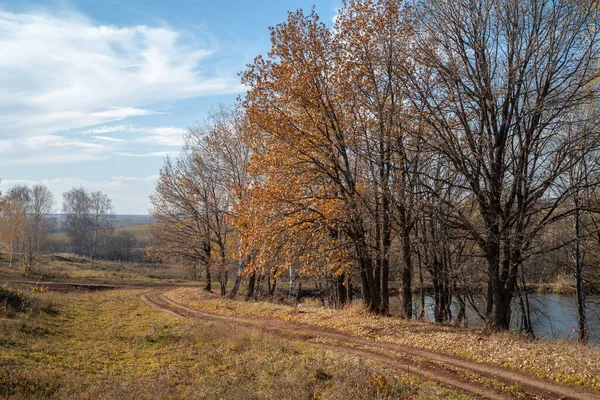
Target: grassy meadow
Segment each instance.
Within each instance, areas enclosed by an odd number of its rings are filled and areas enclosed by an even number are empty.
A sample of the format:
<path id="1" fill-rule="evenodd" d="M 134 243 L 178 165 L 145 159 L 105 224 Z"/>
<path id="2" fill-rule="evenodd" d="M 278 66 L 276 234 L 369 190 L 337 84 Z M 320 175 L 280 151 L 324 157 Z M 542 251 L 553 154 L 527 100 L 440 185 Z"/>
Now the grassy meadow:
<path id="1" fill-rule="evenodd" d="M 132 225 L 130 226 L 117 228 L 113 230 L 114 234 L 118 234 L 120 232 L 129 232 L 133 234 L 137 240 L 141 241 L 149 239 L 151 224 L 138 224 L 136 225 Z M 48 239 L 58 241 L 69 241 L 68 232 L 55 232 L 48 235 Z"/>
<path id="2" fill-rule="evenodd" d="M 98 261 L 67 254 L 43 255 L 38 269 L 29 273 L 7 266 L 5 256 L 0 259 L 0 281 L 10 282 L 0 286 L 0 398 L 142 398 L 333 398 L 462 398 L 436 385 L 377 364 L 276 337 L 264 336 L 250 329 L 178 318 L 148 307 L 140 301 L 139 295 L 152 287 L 174 286 L 165 296 L 177 302 L 201 309 L 227 314 L 281 320 L 331 328 L 366 338 L 418 347 L 529 372 L 539 376 L 596 390 L 600 389 L 600 348 L 559 341 L 534 341 L 510 332 L 498 333 L 371 315 L 358 306 L 336 311 L 322 306 L 318 300 L 307 298 L 296 308 L 290 298 L 282 302 L 229 300 L 201 290 L 203 283 L 183 280 L 179 270 L 160 265 Z"/>
<path id="3" fill-rule="evenodd" d="M 25 303 L 21 309 L 9 305 L 0 311 L 0 397 L 13 399 L 70 398 L 95 399 L 215 398 L 274 399 L 321 399 L 413 398 L 418 399 L 463 398 L 436 385 L 399 372 L 393 372 L 383 366 L 318 349 L 225 324 L 201 323 L 172 316 L 143 305 L 139 299 L 140 290 L 113 290 L 90 292 L 53 293 L 39 287 L 23 286 L 18 290 L 4 285 L 2 293 L 16 293 Z"/>
<path id="4" fill-rule="evenodd" d="M 8 268 L 8 257 L 3 253 L 0 257 L 0 280 L 12 280 L 17 279 L 42 282 L 47 281 L 69 283 L 105 284 L 110 285 L 146 285 L 169 284 L 191 284 L 196 285 L 200 283 L 185 280 L 181 271 L 174 267 L 160 264 L 138 263 L 128 263 L 112 261 L 91 260 L 87 258 L 71 254 L 63 254 L 41 255 L 39 261 L 30 272 L 25 272 L 15 266 L 11 269 Z"/>

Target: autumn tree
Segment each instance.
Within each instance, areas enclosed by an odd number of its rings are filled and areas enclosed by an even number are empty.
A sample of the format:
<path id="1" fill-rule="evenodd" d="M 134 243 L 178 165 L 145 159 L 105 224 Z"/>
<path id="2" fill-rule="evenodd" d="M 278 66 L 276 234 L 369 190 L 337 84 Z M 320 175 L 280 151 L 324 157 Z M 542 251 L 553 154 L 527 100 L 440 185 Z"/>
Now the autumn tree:
<path id="1" fill-rule="evenodd" d="M 380 308 L 380 278 L 375 276 L 375 268 L 366 232 L 367 228 L 358 189 L 359 181 L 354 144 L 348 134 L 353 129 L 344 110 L 345 99 L 332 82 L 339 80 L 333 58 L 333 38 L 329 29 L 319 21 L 315 13 L 308 15 L 297 12 L 289 15 L 288 21 L 272 29 L 271 38 L 273 47 L 266 60 L 259 56 L 245 73 L 242 79 L 250 88 L 244 103 L 251 126 L 250 133 L 254 156 L 253 170 L 256 181 L 238 215 L 247 216 L 239 224 L 247 249 L 256 249 L 257 253 L 250 268 L 275 275 L 286 272 L 300 254 L 304 260 L 303 267 L 321 276 L 323 264 L 311 260 L 316 253 L 331 259 L 341 233 L 355 243 L 365 301 L 374 311 Z M 332 274 L 341 276 L 345 271 L 337 269 Z M 347 265 L 350 260 L 337 265 Z M 350 211 L 346 216 L 341 210 Z"/>
<path id="2" fill-rule="evenodd" d="M 204 191 L 209 213 L 211 217 L 207 220 L 211 234 L 212 240 L 217 247 L 219 256 L 217 261 L 222 295 L 224 295 L 230 267 L 236 261 L 238 268 L 235 283 L 229 296 L 235 296 L 238 290 L 243 271 L 247 262 L 249 255 L 242 252 L 239 243 L 239 239 L 233 225 L 232 215 L 234 208 L 245 194 L 249 183 L 248 170 L 251 154 L 245 135 L 248 124 L 244 111 L 239 106 L 226 106 L 222 105 L 212 111 L 204 124 L 191 129 L 187 139 L 186 148 L 193 153 L 197 164 L 202 166 L 210 175 L 205 180 Z"/>
<path id="3" fill-rule="evenodd" d="M 2 234 L 2 240 L 8 248 L 9 252 L 9 268 L 12 268 L 16 254 L 18 257 L 17 261 L 21 261 L 21 255 L 19 252 L 21 245 L 24 241 L 24 235 L 27 221 L 25 216 L 17 203 L 3 198 L 2 211 L 2 216 L 0 220 L 1 226 L 0 230 Z"/>
<path id="4" fill-rule="evenodd" d="M 249 276 L 249 297 L 256 296 L 266 283 L 271 294 L 279 276 L 289 273 L 291 293 L 296 275 L 314 278 L 328 289 L 332 305 L 339 307 L 351 298 L 351 283 L 360 281 L 363 304 L 372 312 L 389 313 L 390 279 L 401 282 L 403 316 L 413 317 L 413 278 L 417 267 L 424 306 L 426 280 L 431 281 L 436 322 L 463 321 L 467 304 L 492 327 L 509 329 L 514 298 L 522 309 L 522 330 L 532 335 L 527 282 L 543 273 L 535 260 L 559 252 L 573 256 L 557 268 L 563 271 L 573 264 L 581 304 L 585 304 L 585 282 L 597 236 L 596 161 L 600 143 L 597 131 L 598 13 L 595 1 L 541 0 L 422 0 L 414 2 L 395 0 L 345 0 L 332 26 L 320 21 L 315 10 L 290 12 L 286 21 L 271 29 L 271 51 L 255 58 L 241 76 L 248 90 L 241 103 L 244 110 L 221 108 L 188 135 L 184 154 L 175 162 L 167 161 L 154 197 L 158 238 L 163 233 L 163 251 L 198 251 L 209 264 L 239 267 L 232 295 L 236 294 L 243 274 Z M 558 239 L 555 231 L 573 222 L 567 240 Z M 585 331 L 585 307 L 580 306 L 580 331 Z M 474 303 L 480 293 L 486 298 L 484 310 Z M 220 275 L 222 293 L 226 276 Z M 453 314 L 455 300 L 460 308 Z"/>
<path id="5" fill-rule="evenodd" d="M 290 239 L 287 253 L 294 254 L 299 249 L 327 249 L 334 253 L 343 247 L 347 259 L 337 264 L 348 266 L 355 260 L 357 267 L 356 276 L 361 281 L 363 300 L 370 310 L 386 313 L 389 307 L 389 291 L 390 251 L 394 229 L 399 229 L 404 237 L 405 252 L 403 274 L 405 313 L 409 317 L 412 312 L 411 289 L 412 272 L 409 235 L 412 228 L 409 196 L 405 193 L 408 180 L 396 178 L 407 173 L 403 143 L 406 139 L 407 126 L 406 93 L 399 80 L 412 30 L 410 20 L 403 18 L 407 10 L 401 2 L 348 1 L 340 11 L 333 29 L 320 22 L 314 11 L 307 15 L 300 11 L 289 14 L 288 20 L 271 30 L 272 48 L 266 59 L 259 56 L 242 77 L 250 89 L 244 102 L 253 130 L 256 175 L 261 177 L 264 188 L 260 193 L 274 211 L 279 210 L 280 216 L 274 215 L 282 239 L 287 228 Z M 351 270 L 334 268 L 334 274 L 341 280 Z M 281 246 L 273 243 L 273 247 L 262 251 L 282 255 Z M 309 245 L 314 238 L 319 238 L 319 246 Z M 319 267 L 325 270 L 331 266 L 324 264 Z"/>
<path id="6" fill-rule="evenodd" d="M 16 185 L 6 193 L 6 208 L 4 212 L 4 228 L 6 239 L 9 243 L 10 251 L 10 261 L 8 265 L 12 265 L 14 251 L 19 255 L 19 262 L 25 270 L 29 271 L 36 265 L 42 246 L 46 239 L 49 227 L 49 215 L 52 210 L 54 203 L 53 195 L 45 186 L 37 184 L 31 188 L 24 185 Z"/>
<path id="7" fill-rule="evenodd" d="M 420 153 L 410 148 L 415 142 L 415 132 L 420 130 L 420 121 L 411 117 L 413 113 L 407 100 L 409 94 L 401 84 L 404 65 L 409 59 L 410 50 L 408 46 L 413 36 L 413 22 L 408 16 L 411 8 L 400 1 L 348 1 L 340 10 L 336 20 L 335 37 L 341 52 L 339 62 L 342 76 L 346 76 L 351 83 L 344 96 L 353 100 L 348 110 L 355 115 L 354 123 L 359 130 L 360 138 L 359 157 L 367 174 L 367 184 L 373 192 L 365 197 L 366 207 L 375 226 L 374 241 L 377 248 L 376 274 L 381 274 L 381 311 L 385 313 L 389 308 L 389 294 L 386 281 L 389 281 L 392 238 L 398 235 L 402 254 L 400 276 L 402 283 L 403 314 L 408 318 L 412 317 L 412 298 L 413 252 L 411 236 L 415 226 L 416 176 Z"/>

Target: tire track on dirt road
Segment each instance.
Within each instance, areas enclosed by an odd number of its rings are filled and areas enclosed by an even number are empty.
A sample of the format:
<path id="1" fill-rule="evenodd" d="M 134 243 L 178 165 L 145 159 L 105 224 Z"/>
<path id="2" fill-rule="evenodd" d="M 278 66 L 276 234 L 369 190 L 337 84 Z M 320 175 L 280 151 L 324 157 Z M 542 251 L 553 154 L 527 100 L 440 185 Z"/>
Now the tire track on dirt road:
<path id="1" fill-rule="evenodd" d="M 140 295 L 143 302 L 149 306 L 176 316 L 204 321 L 230 323 L 261 330 L 292 340 L 299 340 L 310 345 L 380 362 L 432 381 L 461 392 L 488 399 L 505 399 L 510 398 L 600 400 L 600 393 L 585 389 L 561 384 L 535 376 L 526 372 L 511 370 L 497 366 L 473 361 L 454 356 L 414 347 L 366 339 L 321 327 L 304 325 L 275 319 L 251 318 L 228 315 L 196 309 L 173 301 L 164 296 L 168 289 L 148 291 Z M 526 393 L 503 391 L 491 386 L 498 386 L 490 383 L 499 383 L 507 388 L 517 384 Z"/>

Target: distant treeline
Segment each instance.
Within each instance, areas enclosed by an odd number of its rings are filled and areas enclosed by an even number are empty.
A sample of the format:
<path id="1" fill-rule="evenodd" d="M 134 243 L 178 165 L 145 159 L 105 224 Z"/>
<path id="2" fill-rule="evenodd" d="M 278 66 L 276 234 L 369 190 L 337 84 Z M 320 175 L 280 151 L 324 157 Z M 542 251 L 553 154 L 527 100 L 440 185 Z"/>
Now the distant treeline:
<path id="1" fill-rule="evenodd" d="M 153 218 L 149 215 L 138 215 L 116 214 L 113 217 L 113 228 L 117 229 L 118 228 L 127 227 L 137 225 L 153 224 Z M 52 221 L 49 232 L 67 232 L 68 229 L 65 223 L 67 219 L 67 214 L 49 214 L 48 219 Z"/>
<path id="2" fill-rule="evenodd" d="M 147 215 L 114 215 L 112 203 L 106 194 L 99 191 L 88 191 L 81 187 L 63 193 L 62 215 L 54 213 L 55 202 L 53 194 L 43 185 L 26 186 L 19 185 L 10 189 L 0 199 L 0 231 L 3 250 L 9 254 L 9 268 L 16 266 L 28 271 L 37 269 L 39 254 L 50 252 L 69 252 L 97 259 L 140 262 L 144 261 L 146 242 L 144 237 L 119 228 L 150 223 L 153 218 Z"/>

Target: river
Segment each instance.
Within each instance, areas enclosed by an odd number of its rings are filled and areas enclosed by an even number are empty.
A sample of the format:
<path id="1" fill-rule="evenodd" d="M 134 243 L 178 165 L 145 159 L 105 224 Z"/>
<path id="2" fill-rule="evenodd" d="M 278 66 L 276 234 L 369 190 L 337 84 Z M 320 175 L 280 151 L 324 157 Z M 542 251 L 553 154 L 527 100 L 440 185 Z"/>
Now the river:
<path id="1" fill-rule="evenodd" d="M 577 341 L 577 305 L 576 296 L 552 294 L 530 294 L 529 298 L 532 311 L 532 323 L 535 335 L 539 338 L 560 339 L 571 341 Z M 589 297 L 587 303 L 587 317 L 589 329 L 589 344 L 600 345 L 600 297 Z M 519 302 L 515 299 L 512 305 L 511 329 L 520 330 L 521 314 Z M 479 327 L 484 323 L 474 310 L 467 304 L 466 314 L 469 327 Z M 434 321 L 433 304 L 433 297 L 425 296 L 426 319 Z M 414 296 L 415 316 L 421 315 L 421 301 L 420 296 Z M 484 297 L 475 298 L 479 309 L 484 310 L 485 306 Z M 452 306 L 453 317 L 457 315 L 458 306 L 455 301 Z"/>

